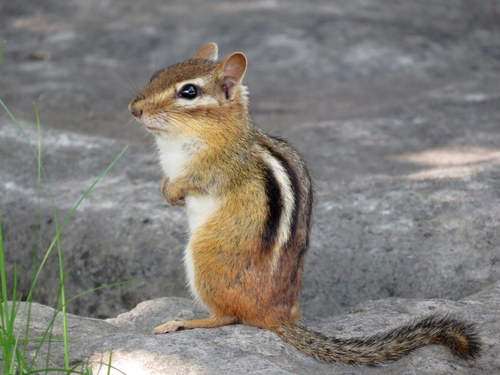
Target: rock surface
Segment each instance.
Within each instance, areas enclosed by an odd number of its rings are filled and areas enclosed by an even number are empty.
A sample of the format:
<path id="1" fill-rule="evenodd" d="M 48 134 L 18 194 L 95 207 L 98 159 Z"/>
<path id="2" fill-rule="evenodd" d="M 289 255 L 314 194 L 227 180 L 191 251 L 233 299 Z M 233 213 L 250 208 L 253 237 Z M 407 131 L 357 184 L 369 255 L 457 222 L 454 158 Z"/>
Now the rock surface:
<path id="1" fill-rule="evenodd" d="M 364 300 L 389 297 L 461 299 L 500 278 L 500 210 L 498 185 L 500 177 L 500 53 L 500 21 L 498 1 L 451 0 L 442 4 L 429 0 L 415 2 L 378 0 L 332 1 L 194 1 L 105 2 L 94 0 L 0 2 L 1 36 L 7 41 L 0 77 L 0 97 L 23 123 L 30 138 L 35 142 L 33 99 L 41 112 L 44 169 L 49 177 L 37 198 L 35 158 L 4 111 L 0 110 L 0 197 L 9 274 L 18 263 L 21 293 L 28 294 L 37 222 L 42 228 L 38 260 L 51 242 L 55 223 L 52 206 L 56 205 L 61 221 L 85 190 L 127 142 L 131 145 L 123 158 L 80 207 L 63 233 L 62 246 L 69 297 L 106 284 L 137 279 L 140 283 L 103 289 L 75 300 L 70 306 L 72 312 L 85 316 L 108 317 L 133 308 L 139 301 L 169 295 L 187 297 L 181 261 L 185 235 L 185 219 L 181 210 L 167 207 L 158 191 L 161 174 L 145 131 L 131 121 L 125 107 L 138 90 L 126 90 L 131 80 L 141 87 L 156 68 L 187 58 L 202 44 L 212 39 L 220 43 L 222 55 L 239 49 L 248 54 L 250 63 L 246 81 L 250 88 L 254 118 L 264 129 L 291 139 L 308 161 L 316 182 L 315 224 L 306 265 L 302 305 L 305 316 L 329 316 L 343 312 Z M 58 293 L 58 264 L 54 253 L 49 258 L 36 288 L 35 300 L 55 306 Z"/>
<path id="2" fill-rule="evenodd" d="M 270 375 L 301 374 L 337 374 L 350 375 L 373 374 L 396 375 L 417 374 L 492 375 L 500 372 L 500 359 L 497 354 L 500 343 L 500 322 L 498 318 L 500 307 L 500 283 L 496 283 L 481 292 L 459 301 L 437 299 L 433 300 L 405 299 L 393 298 L 368 302 L 358 306 L 353 313 L 332 318 L 305 320 L 304 325 L 331 335 L 336 334 L 344 336 L 365 336 L 377 331 L 403 324 L 414 317 L 436 313 L 459 313 L 468 320 L 478 322 L 484 352 L 477 360 L 465 361 L 454 358 L 446 348 L 434 345 L 421 348 L 398 360 L 377 368 L 320 363 L 285 343 L 273 333 L 252 327 L 240 325 L 222 327 L 217 329 L 199 329 L 177 332 L 165 335 L 153 335 L 149 332 L 155 326 L 176 317 L 191 318 L 204 316 L 203 312 L 197 308 L 187 299 L 171 297 L 142 302 L 132 310 L 113 319 L 101 320 L 69 316 L 70 360 L 73 364 L 84 362 L 93 369 L 94 374 L 107 374 L 109 361 L 109 351 L 112 349 L 111 374 L 148 375 L 172 374 L 237 375 L 263 374 Z M 54 309 L 41 305 L 33 304 L 30 334 L 32 338 L 41 337 L 54 313 Z M 50 357 L 54 364 L 62 364 L 64 359 L 62 343 L 51 343 Z M 54 326 L 53 336 L 62 335 L 60 315 Z M 39 359 L 42 363 L 47 352 L 45 347 Z M 17 322 L 19 328 L 26 326 L 22 319 Z"/>
<path id="3" fill-rule="evenodd" d="M 48 177 L 39 192 L 36 186 L 37 166 L 29 146 L 0 107 L 0 204 L 9 281 L 16 263 L 19 268 L 19 290 L 24 297 L 28 294 L 38 223 L 41 227 L 39 262 L 55 231 L 54 206 L 61 223 L 86 189 L 127 143 L 130 149 L 79 208 L 63 232 L 62 245 L 68 297 L 115 282 L 136 280 L 140 283 L 105 288 L 78 298 L 69 305 L 70 311 L 80 315 L 107 318 L 129 310 L 139 302 L 163 296 L 179 296 L 145 301 L 132 310 L 108 321 L 69 316 L 71 363 L 89 360 L 96 373 L 107 374 L 106 366 L 99 372 L 96 362 L 107 362 L 109 350 L 113 348 L 113 366 L 129 374 L 468 374 L 499 374 L 500 312 L 500 110 L 500 2 L 459 0 L 436 1 L 357 0 L 338 2 L 324 0 L 200 1 L 166 1 L 30 0 L 0 2 L 0 36 L 7 42 L 0 71 L 0 97 L 21 122 L 31 142 L 37 143 L 32 101 L 36 101 L 41 113 L 44 169 Z M 266 130 L 290 139 L 307 159 L 316 183 L 315 223 L 306 264 L 302 306 L 305 325 L 329 334 L 365 335 L 431 312 L 456 312 L 479 324 L 485 352 L 474 362 L 457 361 L 444 347 L 428 346 L 380 369 L 322 364 L 293 349 L 270 332 L 244 326 L 187 331 L 164 336 L 151 336 L 151 327 L 177 316 L 187 318 L 205 315 L 188 301 L 181 261 L 185 237 L 185 219 L 181 209 L 167 207 L 158 191 L 161 174 L 146 132 L 130 120 L 126 104 L 157 68 L 188 58 L 203 42 L 218 41 L 223 55 L 240 49 L 249 56 L 248 83 L 254 120 Z M 34 295 L 36 301 L 57 305 L 59 267 L 54 250 L 40 276 Z M 53 315 L 53 308 L 34 304 L 30 335 L 38 338 Z M 64 361 L 61 343 L 52 343 L 51 359 L 60 365 Z M 56 336 L 61 334 L 60 320 L 53 329 Z"/>

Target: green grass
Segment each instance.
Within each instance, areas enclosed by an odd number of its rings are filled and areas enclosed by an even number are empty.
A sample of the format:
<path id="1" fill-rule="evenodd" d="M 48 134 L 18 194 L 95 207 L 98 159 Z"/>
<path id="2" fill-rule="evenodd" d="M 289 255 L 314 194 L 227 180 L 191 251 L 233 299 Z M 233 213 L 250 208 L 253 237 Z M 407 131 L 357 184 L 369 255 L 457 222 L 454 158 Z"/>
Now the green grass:
<path id="1" fill-rule="evenodd" d="M 72 298 L 67 298 L 65 288 L 65 274 L 63 264 L 63 252 L 61 246 L 61 235 L 78 208 L 90 194 L 95 187 L 124 154 L 128 147 L 124 147 L 111 163 L 106 167 L 80 197 L 67 215 L 60 221 L 54 200 L 53 207 L 55 234 L 47 249 L 41 249 L 40 242 L 40 192 L 43 185 L 47 185 L 52 196 L 42 161 L 42 140 L 39 111 L 35 104 L 34 108 L 37 131 L 37 142 L 34 146 L 25 131 L 4 102 L 0 98 L 0 105 L 15 126 L 30 149 L 37 163 L 37 202 L 35 215 L 37 224 L 34 235 L 32 277 L 29 291 L 24 303 L 21 302 L 17 284 L 18 277 L 17 268 L 14 266 L 13 281 L 7 280 L 6 269 L 5 250 L 3 240 L 1 211 L 0 215 L 0 281 L 1 285 L 0 318 L 0 353 L 1 357 L 0 368 L 7 375 L 16 375 L 55 372 L 67 374 L 84 374 L 88 375 L 92 373 L 90 369 L 76 370 L 77 366 L 70 366 L 69 350 L 71 343 L 68 338 L 67 305 L 77 298 L 96 290 L 113 286 L 126 284 L 131 282 L 123 282 L 105 285 L 82 293 Z M 59 265 L 59 308 L 55 310 L 51 320 L 42 336 L 37 338 L 30 337 L 31 304 L 36 286 L 45 265 L 53 252 L 57 257 Z M 50 360 L 50 348 L 52 344 L 62 342 L 64 349 L 64 367 L 56 367 Z M 62 337 L 54 338 L 52 334 L 56 319 L 60 313 L 62 318 Z M 23 332 L 15 328 L 15 323 L 21 313 L 24 317 L 25 325 Z M 39 358 L 44 345 L 49 351 L 45 364 L 41 366 Z M 4 43 L 0 43 L 0 65 L 3 60 Z M 28 353 L 28 343 L 35 344 L 36 349 Z M 111 350 L 109 362 L 105 364 L 108 368 L 108 374 L 111 369 Z M 42 251 L 44 251 L 41 262 L 37 265 L 37 259 Z"/>
<path id="2" fill-rule="evenodd" d="M 3 57 L 4 47 L 6 43 L 7 42 L 3 41 L 1 42 L 0 43 L 0 65 L 2 65 L 3 61 Z"/>

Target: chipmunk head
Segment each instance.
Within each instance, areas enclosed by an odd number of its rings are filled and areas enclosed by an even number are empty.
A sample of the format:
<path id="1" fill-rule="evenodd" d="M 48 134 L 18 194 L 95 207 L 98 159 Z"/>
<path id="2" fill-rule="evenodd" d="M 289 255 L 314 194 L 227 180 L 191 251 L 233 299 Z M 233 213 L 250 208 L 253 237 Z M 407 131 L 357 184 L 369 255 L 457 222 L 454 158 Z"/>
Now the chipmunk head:
<path id="1" fill-rule="evenodd" d="M 218 48 L 215 43 L 209 43 L 197 51 L 193 59 L 182 62 L 156 72 L 152 77 L 150 81 L 129 106 L 131 112 L 148 130 L 156 135 L 172 135 L 179 134 L 191 136 L 206 134 L 211 129 L 217 133 L 231 131 L 240 124 L 247 123 L 241 116 L 248 116 L 246 87 L 242 83 L 247 64 L 246 56 L 240 52 L 233 53 L 220 62 L 216 62 Z"/>

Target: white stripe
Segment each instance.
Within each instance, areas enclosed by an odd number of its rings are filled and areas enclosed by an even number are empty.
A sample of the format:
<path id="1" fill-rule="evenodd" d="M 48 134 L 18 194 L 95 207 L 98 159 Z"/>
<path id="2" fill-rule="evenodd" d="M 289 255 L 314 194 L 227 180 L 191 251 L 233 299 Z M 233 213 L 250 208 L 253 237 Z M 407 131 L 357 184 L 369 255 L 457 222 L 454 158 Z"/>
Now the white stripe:
<path id="1" fill-rule="evenodd" d="M 209 80 L 211 76 L 203 76 L 205 77 L 200 77 L 187 80 L 176 83 L 176 92 L 178 93 L 184 85 L 188 84 L 192 84 L 199 87 L 203 88 Z"/>
<path id="2" fill-rule="evenodd" d="M 291 185 L 291 182 L 287 172 L 279 160 L 278 160 L 266 151 L 264 154 L 264 160 L 271 170 L 279 185 L 282 202 L 282 208 L 277 240 L 274 246 L 271 262 L 271 266 L 273 271 L 275 270 L 283 247 L 290 237 L 290 230 L 294 205 L 298 203 L 294 201 L 294 196 Z"/>
<path id="3" fill-rule="evenodd" d="M 179 98 L 178 100 L 178 104 L 181 105 L 186 108 L 191 108 L 200 106 L 211 105 L 217 105 L 220 103 L 214 97 L 210 96 L 207 94 L 202 94 L 201 96 L 191 100 Z"/>

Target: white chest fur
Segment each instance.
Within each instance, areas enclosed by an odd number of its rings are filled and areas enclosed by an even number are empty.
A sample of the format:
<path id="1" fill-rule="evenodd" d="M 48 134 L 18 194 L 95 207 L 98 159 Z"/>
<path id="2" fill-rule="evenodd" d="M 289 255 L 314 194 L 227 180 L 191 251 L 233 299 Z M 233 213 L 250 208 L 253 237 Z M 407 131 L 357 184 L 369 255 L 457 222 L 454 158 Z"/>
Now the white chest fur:
<path id="1" fill-rule="evenodd" d="M 186 200 L 186 208 L 189 225 L 189 241 L 185 250 L 184 258 L 187 280 L 191 293 L 198 301 L 202 302 L 196 290 L 195 279 L 195 264 L 193 254 L 192 243 L 197 231 L 218 208 L 220 204 L 219 200 L 208 195 L 203 197 L 187 195 Z M 160 156 L 160 163 L 166 175 L 172 180 L 184 171 L 189 161 L 196 153 L 200 148 L 194 141 L 180 137 L 174 139 L 158 136 L 156 139 Z"/>
<path id="2" fill-rule="evenodd" d="M 194 235 L 199 227 L 216 211 L 219 206 L 219 200 L 213 197 L 209 196 L 197 197 L 199 196 L 188 196 L 186 199 L 186 206 L 189 223 L 189 227 L 191 235 Z"/>
<path id="3" fill-rule="evenodd" d="M 160 136 L 155 137 L 158 148 L 160 164 L 166 175 L 172 180 L 182 172 L 190 158 L 194 155 L 194 145 L 193 141 L 182 137 L 170 138 Z"/>

